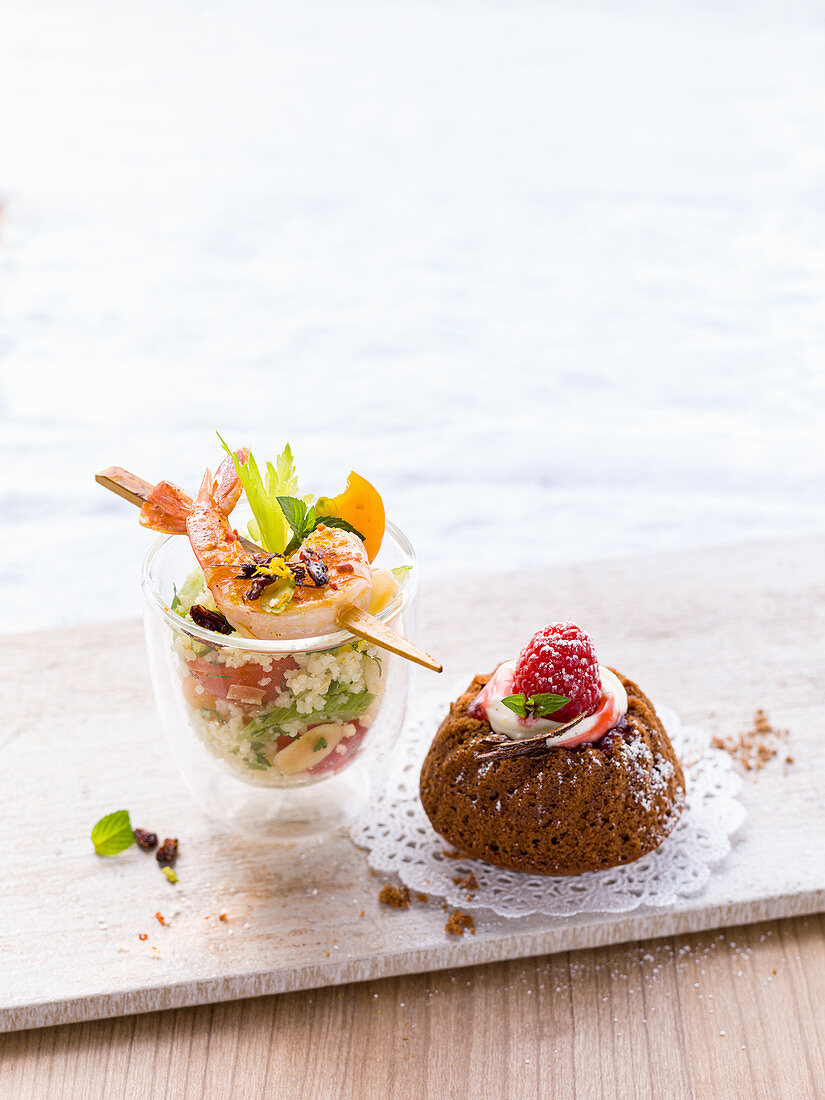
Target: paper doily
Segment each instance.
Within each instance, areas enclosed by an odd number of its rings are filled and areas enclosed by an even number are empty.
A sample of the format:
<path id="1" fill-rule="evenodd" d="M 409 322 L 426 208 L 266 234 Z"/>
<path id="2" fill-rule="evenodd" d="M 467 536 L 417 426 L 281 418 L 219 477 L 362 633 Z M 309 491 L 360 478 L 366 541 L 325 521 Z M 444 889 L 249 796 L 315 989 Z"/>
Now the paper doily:
<path id="1" fill-rule="evenodd" d="M 661 907 L 671 905 L 678 897 L 699 893 L 705 886 L 712 867 L 729 853 L 732 835 L 745 818 L 745 810 L 735 797 L 742 783 L 725 751 L 711 748 L 710 735 L 699 727 L 684 725 L 669 707 L 656 708 L 684 767 L 687 791 L 686 806 L 673 832 L 655 851 L 626 866 L 574 876 L 550 877 L 503 870 L 473 859 L 447 857 L 443 853 L 451 847 L 433 830 L 418 797 L 419 770 L 433 736 L 447 710 L 447 704 L 431 697 L 406 726 L 404 743 L 393 764 L 386 787 L 349 833 L 356 844 L 368 850 L 368 863 L 379 872 L 395 874 L 412 890 L 442 897 L 455 907 L 489 909 L 505 917 L 520 917 L 537 913 L 559 917 L 598 912 L 626 912 L 641 906 Z M 479 886 L 472 898 L 452 880 L 473 871 Z"/>

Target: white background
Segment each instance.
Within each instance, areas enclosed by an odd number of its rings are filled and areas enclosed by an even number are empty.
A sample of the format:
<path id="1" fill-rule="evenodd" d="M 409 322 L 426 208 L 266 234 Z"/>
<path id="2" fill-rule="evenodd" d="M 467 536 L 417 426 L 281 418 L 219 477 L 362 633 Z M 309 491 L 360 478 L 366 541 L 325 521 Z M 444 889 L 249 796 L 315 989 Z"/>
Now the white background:
<path id="1" fill-rule="evenodd" d="M 81 0 L 13 0 L 3 11 L 0 60 L 0 606 L 6 631 L 138 614 L 137 568 L 148 539 L 132 509 L 93 484 L 94 471 L 113 463 L 194 489 L 205 466 L 218 460 L 214 429 L 265 459 L 291 440 L 307 490 L 335 492 L 351 465 L 382 489 L 389 512 L 416 543 L 426 575 L 511 569 L 521 598 L 529 598 L 529 573 L 545 564 L 825 530 L 825 14 L 820 4 L 799 0 L 768 3 L 427 0 L 284 3 L 280 0 L 148 0 L 136 6 Z"/>

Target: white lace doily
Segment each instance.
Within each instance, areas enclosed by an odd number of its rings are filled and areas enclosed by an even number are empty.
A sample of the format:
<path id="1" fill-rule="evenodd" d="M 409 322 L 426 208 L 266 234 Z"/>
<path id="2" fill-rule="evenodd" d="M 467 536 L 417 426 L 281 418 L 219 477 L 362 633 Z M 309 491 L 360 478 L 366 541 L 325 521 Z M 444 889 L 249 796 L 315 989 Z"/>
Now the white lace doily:
<path id="1" fill-rule="evenodd" d="M 536 913 L 562 917 L 595 912 L 625 912 L 641 906 L 665 907 L 680 897 L 700 892 L 709 878 L 711 867 L 723 859 L 731 848 L 730 837 L 744 820 L 745 810 L 735 797 L 742 783 L 725 751 L 711 748 L 710 735 L 699 727 L 683 725 L 670 707 L 657 709 L 685 771 L 687 794 L 685 810 L 671 835 L 654 851 L 629 865 L 575 876 L 549 877 L 504 870 L 473 859 L 444 856 L 452 847 L 432 829 L 418 796 L 420 766 L 448 705 L 432 697 L 417 708 L 417 715 L 406 724 L 403 746 L 397 756 L 385 789 L 350 833 L 355 843 L 368 850 L 368 863 L 379 872 L 396 874 L 411 890 L 441 897 L 455 907 L 490 909 L 502 916 L 520 917 Z M 473 871 L 479 885 L 473 896 L 453 881 Z"/>

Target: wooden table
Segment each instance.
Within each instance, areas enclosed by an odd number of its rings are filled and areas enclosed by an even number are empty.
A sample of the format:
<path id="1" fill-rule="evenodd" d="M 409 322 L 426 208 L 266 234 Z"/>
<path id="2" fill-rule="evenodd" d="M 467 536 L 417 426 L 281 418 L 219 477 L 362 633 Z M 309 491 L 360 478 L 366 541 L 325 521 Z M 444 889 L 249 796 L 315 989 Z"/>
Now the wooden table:
<path id="1" fill-rule="evenodd" d="M 0 1096 L 26 1098 L 243 1097 L 299 1098 L 306 1100 L 358 1097 L 450 1098 L 469 1097 L 688 1097 L 821 1098 L 825 1081 L 825 919 L 813 916 L 695 935 L 229 1003 L 9 1034 L 0 1038 Z"/>
<path id="2" fill-rule="evenodd" d="M 817 1097 L 825 1094 L 825 919 L 808 915 L 723 931 L 713 931 L 465 968 L 0 1035 L 0 1094 L 1 1098 L 250 1096 L 293 1097 L 570 1097 Z M 745 603 L 736 582 L 757 598 L 762 622 L 774 624 L 781 611 L 809 633 L 818 631 L 823 543 L 754 548 L 740 571 L 735 550 L 696 557 L 649 559 L 644 582 L 690 573 L 696 586 L 704 577 L 737 598 L 727 611 L 697 586 L 688 612 L 704 624 L 693 642 L 722 629 Z M 754 643 L 776 683 L 767 684 L 763 702 L 793 715 L 810 713 L 792 707 L 821 706 L 822 678 L 817 656 L 802 670 L 803 654 L 820 652 L 785 621 L 785 630 L 768 630 Z M 652 679 L 662 674 L 678 647 L 672 632 L 666 647 L 644 659 Z M 563 574 L 578 602 L 586 601 L 588 568 Z M 731 715 L 737 686 L 721 677 L 713 686 L 714 703 L 724 697 Z M 666 606 L 660 593 L 646 613 L 675 623 L 679 608 Z M 688 713 L 692 687 L 676 703 Z M 633 628 L 618 617 L 612 633 Z M 434 625 L 446 637 L 447 621 Z M 734 709 L 746 713 L 748 699 Z"/>

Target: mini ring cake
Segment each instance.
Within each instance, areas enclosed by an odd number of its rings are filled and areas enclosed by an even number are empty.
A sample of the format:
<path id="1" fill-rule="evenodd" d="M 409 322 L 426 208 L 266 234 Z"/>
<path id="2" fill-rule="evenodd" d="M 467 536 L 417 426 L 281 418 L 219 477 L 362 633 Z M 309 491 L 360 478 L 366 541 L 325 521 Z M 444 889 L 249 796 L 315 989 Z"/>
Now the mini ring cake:
<path id="1" fill-rule="evenodd" d="M 637 685 L 617 671 L 598 665 L 590 638 L 573 623 L 555 623 L 538 632 L 514 662 L 504 662 L 492 676 L 477 676 L 453 705 L 439 728 L 422 767 L 419 796 L 435 830 L 462 853 L 511 870 L 557 876 L 601 870 L 632 862 L 658 847 L 672 831 L 684 807 L 685 777 L 667 734 L 650 701 Z"/>

